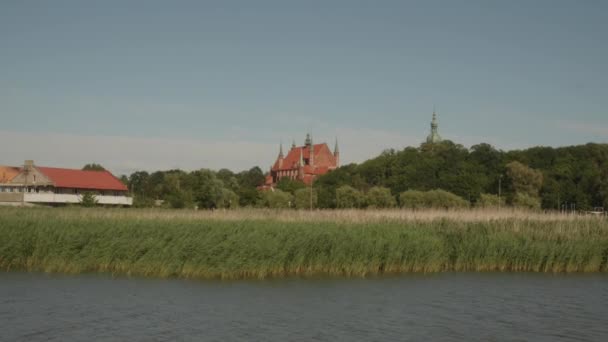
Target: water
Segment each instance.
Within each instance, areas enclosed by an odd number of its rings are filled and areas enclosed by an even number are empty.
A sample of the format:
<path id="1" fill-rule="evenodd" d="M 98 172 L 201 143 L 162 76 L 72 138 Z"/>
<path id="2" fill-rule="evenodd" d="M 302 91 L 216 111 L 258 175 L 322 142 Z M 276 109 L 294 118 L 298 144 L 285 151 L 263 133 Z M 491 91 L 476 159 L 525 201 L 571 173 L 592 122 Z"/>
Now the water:
<path id="1" fill-rule="evenodd" d="M 7 341 L 608 341 L 608 275 L 557 275 L 535 274 L 463 273 L 420 275 L 367 279 L 297 279 L 262 281 L 197 281 L 130 278 L 115 278 L 105 275 L 83 275 L 73 276 L 18 273 L 0 273 L 0 339 Z"/>

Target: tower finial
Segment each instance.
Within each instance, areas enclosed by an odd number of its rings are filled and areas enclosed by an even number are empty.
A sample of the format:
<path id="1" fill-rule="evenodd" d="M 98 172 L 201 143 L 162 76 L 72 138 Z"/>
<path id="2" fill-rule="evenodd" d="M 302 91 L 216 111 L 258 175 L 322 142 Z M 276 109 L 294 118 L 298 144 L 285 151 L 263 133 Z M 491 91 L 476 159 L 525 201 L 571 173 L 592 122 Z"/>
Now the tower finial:
<path id="1" fill-rule="evenodd" d="M 314 164 L 314 144 L 312 136 L 312 133 L 310 133 L 310 140 L 309 157 L 309 162 L 308 160 L 309 165 L 313 166 Z"/>
<path id="2" fill-rule="evenodd" d="M 339 154 L 339 150 L 338 139 L 337 136 L 335 139 L 334 154 L 335 155 Z"/>
<path id="3" fill-rule="evenodd" d="M 433 112 L 431 124 L 431 131 L 428 137 L 427 138 L 427 143 L 438 143 L 442 141 L 442 139 L 440 136 L 438 132 L 438 124 L 436 116 L 435 108 L 434 107 Z"/>
<path id="4" fill-rule="evenodd" d="M 284 157 L 282 143 L 282 139 L 280 142 L 280 145 L 279 158 L 283 158 Z"/>
<path id="5" fill-rule="evenodd" d="M 305 142 L 305 146 L 311 145 L 312 142 L 311 135 L 312 134 L 308 133 L 307 132 Z"/>

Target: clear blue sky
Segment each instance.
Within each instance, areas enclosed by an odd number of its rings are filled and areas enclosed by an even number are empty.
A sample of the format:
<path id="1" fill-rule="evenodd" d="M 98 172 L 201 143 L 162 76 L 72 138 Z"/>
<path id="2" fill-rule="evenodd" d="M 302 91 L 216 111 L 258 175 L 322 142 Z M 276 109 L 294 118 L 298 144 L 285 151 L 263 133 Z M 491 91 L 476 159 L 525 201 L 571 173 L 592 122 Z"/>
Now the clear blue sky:
<path id="1" fill-rule="evenodd" d="M 489 142 L 502 149 L 521 148 L 534 145 L 562 145 L 608 141 L 608 1 L 600 1 L 262 1 L 4 1 L 0 2 L 0 164 L 15 164 L 29 157 L 48 165 L 79 167 L 83 161 L 97 161 L 120 173 L 137 169 L 227 167 L 238 170 L 257 165 L 267 168 L 276 156 L 279 141 L 302 143 L 306 130 L 312 130 L 317 140 L 332 143 L 338 135 L 344 160 L 358 162 L 377 155 L 383 149 L 416 145 L 426 137 L 433 105 L 437 107 L 442 136 L 468 146 L 478 142 Z"/>

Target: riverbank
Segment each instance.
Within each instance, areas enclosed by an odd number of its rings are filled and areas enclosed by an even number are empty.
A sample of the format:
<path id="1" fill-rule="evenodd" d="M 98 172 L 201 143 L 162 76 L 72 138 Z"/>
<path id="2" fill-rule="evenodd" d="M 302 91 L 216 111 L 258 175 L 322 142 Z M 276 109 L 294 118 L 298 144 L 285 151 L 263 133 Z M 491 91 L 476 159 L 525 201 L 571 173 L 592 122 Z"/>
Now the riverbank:
<path id="1" fill-rule="evenodd" d="M 161 277 L 202 278 L 253 278 L 330 275 L 347 276 L 363 276 L 412 272 L 471 271 L 580 272 L 608 272 L 608 221 L 599 218 L 550 216 L 520 212 L 479 212 L 335 211 L 322 212 L 268 211 L 201 212 L 179 211 L 151 211 L 63 208 L 0 208 L 0 269 L 72 273 L 96 272 Z"/>

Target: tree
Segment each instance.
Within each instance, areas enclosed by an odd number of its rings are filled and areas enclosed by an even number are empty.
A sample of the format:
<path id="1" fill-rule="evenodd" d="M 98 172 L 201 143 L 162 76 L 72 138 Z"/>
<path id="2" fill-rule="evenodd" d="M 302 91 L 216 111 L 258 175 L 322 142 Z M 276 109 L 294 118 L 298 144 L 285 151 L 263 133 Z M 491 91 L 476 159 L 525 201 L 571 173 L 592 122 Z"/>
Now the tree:
<path id="1" fill-rule="evenodd" d="M 261 206 L 269 208 L 289 208 L 293 206 L 293 197 L 291 194 L 278 189 L 274 189 L 274 191 L 266 191 L 262 192 L 260 204 Z"/>
<path id="2" fill-rule="evenodd" d="M 129 180 L 127 176 L 123 174 L 124 175 L 121 175 L 119 179 L 120 179 L 120 180 L 124 185 L 128 187 L 129 185 Z"/>
<path id="3" fill-rule="evenodd" d="M 336 200 L 337 208 L 359 208 L 362 204 L 364 200 L 362 193 L 351 186 L 345 185 L 336 189 Z"/>
<path id="4" fill-rule="evenodd" d="M 318 200 L 317 191 L 309 187 L 310 188 L 301 188 L 295 191 L 294 197 L 295 207 L 298 209 L 311 209 L 311 195 L 312 197 L 312 208 L 317 207 Z"/>
<path id="5" fill-rule="evenodd" d="M 94 193 L 90 192 L 86 192 L 82 194 L 80 201 L 80 202 L 83 207 L 92 207 L 96 206 L 98 202 Z"/>
<path id="6" fill-rule="evenodd" d="M 480 197 L 476 203 L 476 206 L 484 208 L 497 208 L 500 206 L 504 206 L 505 202 L 504 197 L 500 198 L 496 195 L 492 194 L 481 194 Z"/>
<path id="7" fill-rule="evenodd" d="M 280 179 L 276 186 L 276 188 L 281 190 L 287 192 L 291 193 L 294 196 L 297 190 L 305 188 L 306 186 L 302 181 L 289 179 L 290 178 L 284 178 Z"/>
<path id="8" fill-rule="evenodd" d="M 399 198 L 401 206 L 405 208 L 417 209 L 422 208 L 448 209 L 459 208 L 465 208 L 469 206 L 469 202 L 459 196 L 443 190 L 434 190 L 423 192 L 414 190 L 410 190 L 400 194 Z"/>
<path id="9" fill-rule="evenodd" d="M 517 161 L 513 161 L 506 165 L 507 175 L 511 181 L 514 192 L 519 193 L 526 194 L 530 196 L 538 196 L 543 182 L 543 176 L 541 171 L 535 170 Z"/>
<path id="10" fill-rule="evenodd" d="M 373 187 L 367 192 L 366 196 L 366 203 L 369 207 L 374 208 L 392 208 L 396 206 L 396 202 L 395 199 L 388 188 L 382 187 Z"/>
<path id="11" fill-rule="evenodd" d="M 229 189 L 223 187 L 222 191 L 222 195 L 218 203 L 218 208 L 232 209 L 237 208 L 238 208 L 239 204 L 239 198 L 237 194 L 233 191 Z"/>
<path id="12" fill-rule="evenodd" d="M 194 208 L 194 203 L 192 193 L 188 190 L 184 191 L 178 190 L 172 192 L 166 196 L 165 204 L 172 208 L 178 209 L 189 208 Z"/>
<path id="13" fill-rule="evenodd" d="M 536 196 L 532 196 L 528 194 L 520 192 L 516 192 L 514 196 L 512 202 L 512 204 L 516 207 L 524 208 L 529 209 L 540 209 L 541 205 L 541 203 L 540 199 Z"/>
<path id="14" fill-rule="evenodd" d="M 224 194 L 223 189 L 224 189 L 224 185 L 222 181 L 218 179 L 213 171 L 206 169 L 202 169 L 197 171 L 192 172 L 188 178 L 190 182 L 186 185 L 192 190 L 195 201 L 200 208 L 206 208 L 208 209 L 220 207 L 220 202 Z"/>
<path id="15" fill-rule="evenodd" d="M 105 171 L 105 169 L 102 165 L 94 163 L 89 163 L 91 164 L 86 164 L 82 169 L 82 170 L 87 171 Z"/>

